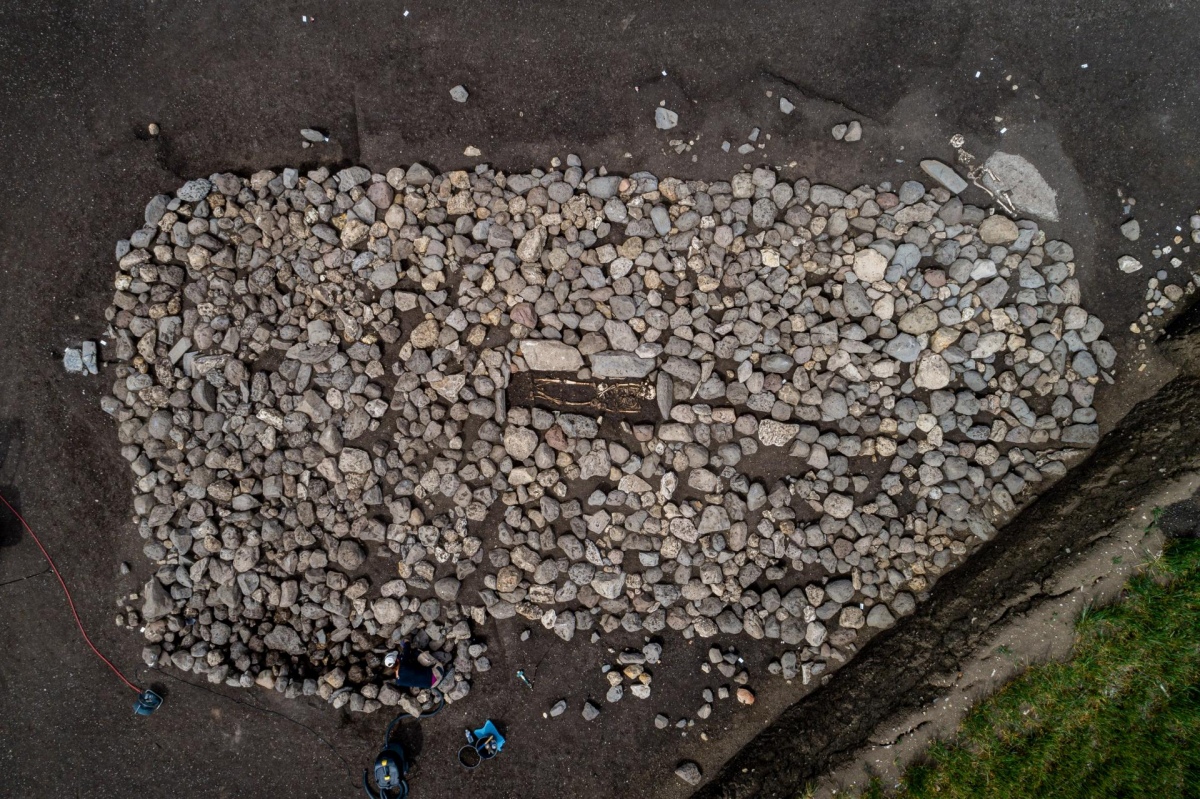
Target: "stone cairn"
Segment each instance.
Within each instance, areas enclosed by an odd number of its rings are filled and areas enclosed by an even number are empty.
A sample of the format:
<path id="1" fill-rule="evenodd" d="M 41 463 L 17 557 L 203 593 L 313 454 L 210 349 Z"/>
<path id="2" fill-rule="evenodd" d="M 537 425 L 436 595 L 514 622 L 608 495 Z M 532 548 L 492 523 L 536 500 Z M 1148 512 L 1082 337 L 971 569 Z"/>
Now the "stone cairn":
<path id="1" fill-rule="evenodd" d="M 320 697 L 355 711 L 429 706 L 437 693 L 400 693 L 383 679 L 382 654 L 404 639 L 456 669 L 444 699 L 461 700 L 488 659 L 472 628 L 519 615 L 570 641 L 578 631 L 767 638 L 779 643 L 772 672 L 809 681 L 913 608 L 929 587 L 1098 439 L 1092 396 L 1115 362 L 1100 320 L 1082 308 L 1072 248 L 1037 229 L 914 182 L 845 191 L 761 168 L 716 183 L 586 171 L 573 156 L 564 168 L 509 175 L 486 167 L 437 175 L 421 164 L 376 175 L 362 167 L 211 175 L 149 202 L 142 227 L 120 243 L 105 360 L 114 385 L 103 401 L 134 475 L 134 522 L 156 571 L 118 620 L 145 633 L 145 658 L 224 683 Z"/>

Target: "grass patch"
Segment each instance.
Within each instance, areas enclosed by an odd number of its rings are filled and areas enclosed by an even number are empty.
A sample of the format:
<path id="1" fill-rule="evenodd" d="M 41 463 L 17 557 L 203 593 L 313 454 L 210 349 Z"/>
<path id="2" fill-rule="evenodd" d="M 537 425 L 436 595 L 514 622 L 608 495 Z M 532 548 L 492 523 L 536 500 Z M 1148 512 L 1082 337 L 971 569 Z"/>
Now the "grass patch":
<path id="1" fill-rule="evenodd" d="M 1030 799 L 1036 797 L 1095 799 L 1200 797 L 1200 540 L 1175 540 L 1147 575 L 1132 579 L 1122 600 L 1109 607 L 1089 610 L 1079 620 L 1074 654 L 1068 662 L 1034 667 L 968 714 L 955 740 L 933 744 L 924 763 L 911 767 L 894 793 L 875 783 L 865 797 L 996 799 Z"/>

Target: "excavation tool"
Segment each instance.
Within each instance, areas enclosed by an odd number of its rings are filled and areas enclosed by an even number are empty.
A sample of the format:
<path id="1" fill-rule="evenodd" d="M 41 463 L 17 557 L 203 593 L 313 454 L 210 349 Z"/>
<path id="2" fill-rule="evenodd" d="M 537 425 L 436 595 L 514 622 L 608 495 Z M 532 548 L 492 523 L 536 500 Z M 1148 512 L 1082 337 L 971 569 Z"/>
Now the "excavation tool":
<path id="1" fill-rule="evenodd" d="M 411 763 L 402 745 L 397 741 L 392 741 L 392 735 L 399 722 L 406 718 L 412 718 L 418 720 L 436 715 L 444 705 L 444 698 L 432 710 L 416 715 L 405 712 L 400 713 L 387 726 L 383 744 L 374 761 L 372 768 L 363 772 L 362 783 L 365 793 L 372 799 L 405 799 L 408 795 L 407 775 L 411 767 Z"/>
<path id="2" fill-rule="evenodd" d="M 489 719 L 478 729 L 465 731 L 467 744 L 460 749 L 458 755 L 459 762 L 468 769 L 473 769 L 477 767 L 485 760 L 493 758 L 500 752 L 507 741 L 497 728 L 493 721 Z"/>

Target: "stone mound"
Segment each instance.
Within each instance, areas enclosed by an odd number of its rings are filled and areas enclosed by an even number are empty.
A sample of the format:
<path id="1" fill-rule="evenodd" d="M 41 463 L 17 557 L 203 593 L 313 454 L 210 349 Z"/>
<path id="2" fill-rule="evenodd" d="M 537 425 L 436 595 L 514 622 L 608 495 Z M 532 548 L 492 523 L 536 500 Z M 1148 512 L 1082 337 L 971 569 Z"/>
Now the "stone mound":
<path id="1" fill-rule="evenodd" d="M 363 710 L 435 699 L 382 687 L 382 654 L 405 638 L 457 668 L 449 700 L 465 698 L 473 670 L 487 668 L 486 645 L 472 641 L 472 625 L 517 616 L 540 623 L 568 642 L 580 631 L 769 638 L 780 642 L 772 671 L 806 680 L 851 656 L 867 635 L 911 611 L 932 584 L 1099 437 L 1091 399 L 1116 357 L 1099 320 L 1081 307 L 1072 249 L 1027 222 L 996 215 L 916 182 L 845 191 L 759 169 L 713 183 L 586 171 L 572 159 L 565 170 L 508 175 L 485 167 L 436 175 L 420 164 L 375 175 L 365 168 L 211 175 L 149 202 L 144 226 L 120 243 L 107 358 L 116 362 L 112 395 L 103 399 L 134 474 L 134 521 L 157 570 L 127 620 L 150 641 L 144 656 L 233 685 L 258 684 Z"/>

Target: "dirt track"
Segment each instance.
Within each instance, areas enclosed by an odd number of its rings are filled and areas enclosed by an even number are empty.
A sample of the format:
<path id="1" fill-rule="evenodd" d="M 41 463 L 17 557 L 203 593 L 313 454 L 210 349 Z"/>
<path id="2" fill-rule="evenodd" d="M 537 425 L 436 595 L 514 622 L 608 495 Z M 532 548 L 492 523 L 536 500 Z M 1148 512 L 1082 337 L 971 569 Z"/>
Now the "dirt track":
<path id="1" fill-rule="evenodd" d="M 981 155 L 999 148 L 1029 157 L 1058 191 L 1063 221 L 1049 230 L 1076 246 L 1088 307 L 1104 318 L 1122 353 L 1122 388 L 1100 398 L 1107 427 L 1161 383 L 1168 369 L 1156 360 L 1141 374 L 1126 328 L 1137 313 L 1149 270 L 1129 277 L 1114 270 L 1116 256 L 1130 249 L 1117 234 L 1119 187 L 1138 198 L 1144 250 L 1192 213 L 1200 191 L 1194 153 L 1200 152 L 1200 68 L 1192 57 L 1196 4 L 1155 8 L 1114 2 L 1093 13 L 1070 3 L 890 3 L 877 14 L 836 12 L 821 4 L 553 5 L 444 4 L 434 8 L 367 2 L 330 8 L 288 4 L 156 4 L 137 10 L 89 4 L 8 2 L 0 12 L 0 172 L 9 178 L 0 209 L 0 487 L 55 551 L 100 645 L 136 675 L 169 688 L 168 708 L 145 723 L 128 718 L 131 696 L 84 651 L 51 577 L 43 575 L 0 586 L 0 795 L 20 797 L 76 790 L 88 796 L 354 795 L 347 769 L 315 736 L 284 719 L 145 673 L 138 640 L 112 627 L 115 596 L 138 588 L 148 568 L 129 524 L 128 471 L 97 401 L 105 383 L 64 375 L 57 360 L 63 346 L 99 334 L 111 289 L 113 243 L 135 226 L 147 197 L 213 171 L 355 161 L 379 168 L 420 159 L 442 169 L 470 165 L 460 153 L 471 144 L 500 167 L 527 168 L 571 152 L 621 173 L 645 169 L 685 177 L 727 177 L 744 163 L 797 164 L 784 172 L 842 185 L 918 178 L 921 157 L 950 158 L 949 136 L 961 132 Z M 469 702 L 424 724 L 416 796 L 680 796 L 687 791 L 669 772 L 680 756 L 701 761 L 708 776 L 797 696 L 793 690 L 767 680 L 758 657 L 760 701 L 752 712 L 723 709 L 683 740 L 652 729 L 653 708 L 625 701 L 590 726 L 578 719 L 578 703 L 603 691 L 597 670 L 607 653 L 597 647 L 563 648 L 537 632 L 528 644 L 499 652 Z M 286 703 L 256 692 L 227 692 L 237 700 L 276 708 L 316 728 L 357 770 L 374 751 L 385 717 L 343 717 L 324 706 Z M 655 701 L 675 718 L 698 707 L 699 649 L 669 639 Z M 451 762 L 464 726 L 490 715 L 508 723 L 512 747 L 486 769 L 465 777 Z M 873 680 L 851 683 L 846 670 L 828 688 L 848 706 L 813 700 L 794 711 L 812 730 L 846 726 L 838 707 L 878 707 L 889 698 Z M 44 570 L 37 550 L 5 521 L 0 542 L 0 585 Z M 990 607 L 1020 588 L 1019 570 L 995 573 L 987 593 L 969 594 Z M 724 138 L 737 147 L 753 126 L 772 136 L 766 148 L 746 157 L 720 152 Z M 851 145 L 832 141 L 829 127 L 856 117 L 864 122 L 864 141 Z M 660 99 L 681 112 L 680 127 L 669 133 L 654 130 L 651 115 Z M 307 125 L 329 129 L 332 145 L 302 151 L 297 130 Z M 572 709 L 553 726 L 540 715 L 559 696 L 571 697 Z M 1027 557 L 1040 560 L 1066 541 L 1044 537 Z M 511 675 L 538 664 L 532 696 Z M 472 91 L 466 106 L 451 102 L 447 89 L 460 82 Z M 939 585 L 939 595 L 968 587 L 965 571 Z M 824 748 L 826 756 L 854 743 L 848 732 Z M 798 105 L 791 117 L 777 111 L 781 91 Z M 666 141 L 682 137 L 696 144 L 677 156 Z M 163 128 L 157 140 L 143 133 L 151 120 Z M 1187 445 L 1180 434 L 1162 440 L 1164 447 Z M 116 572 L 122 559 L 135 566 L 129 577 Z"/>

